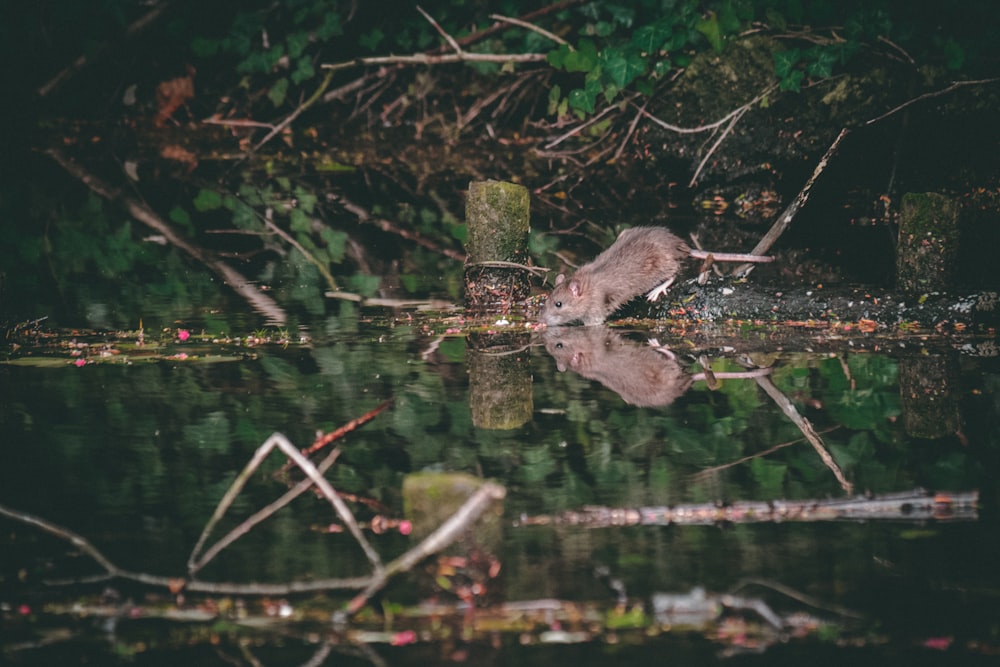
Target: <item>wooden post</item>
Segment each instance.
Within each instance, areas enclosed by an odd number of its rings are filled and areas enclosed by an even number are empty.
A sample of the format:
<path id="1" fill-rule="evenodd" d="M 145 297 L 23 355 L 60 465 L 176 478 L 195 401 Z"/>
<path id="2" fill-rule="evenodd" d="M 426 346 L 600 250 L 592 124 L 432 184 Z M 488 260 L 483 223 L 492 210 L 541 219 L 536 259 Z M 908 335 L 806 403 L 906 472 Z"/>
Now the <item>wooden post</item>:
<path id="1" fill-rule="evenodd" d="M 897 285 L 902 291 L 912 294 L 922 294 L 930 292 L 945 292 L 953 289 L 959 238 L 959 208 L 956 202 L 946 196 L 934 193 L 907 193 L 902 200 L 897 257 Z"/>
<path id="2" fill-rule="evenodd" d="M 526 264 L 530 209 L 529 194 L 525 187 L 511 183 L 492 181 L 470 183 L 466 207 L 467 239 L 467 256 L 465 276 L 466 309 L 475 312 L 507 312 L 513 304 L 521 302 L 529 296 L 530 284 L 528 273 L 513 265 Z"/>

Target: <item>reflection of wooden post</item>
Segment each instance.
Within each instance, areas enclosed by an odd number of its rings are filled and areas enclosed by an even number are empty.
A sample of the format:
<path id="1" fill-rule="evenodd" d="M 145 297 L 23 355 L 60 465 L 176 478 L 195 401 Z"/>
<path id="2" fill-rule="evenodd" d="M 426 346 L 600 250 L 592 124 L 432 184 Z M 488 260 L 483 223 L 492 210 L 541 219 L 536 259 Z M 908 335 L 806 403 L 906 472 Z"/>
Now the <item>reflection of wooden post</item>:
<path id="1" fill-rule="evenodd" d="M 519 332 L 493 334 L 471 334 L 468 340 L 469 347 L 466 360 L 470 383 L 469 397 L 470 409 L 474 425 L 480 428 L 497 430 L 514 429 L 531 420 L 533 408 L 532 377 L 529 358 L 530 334 Z"/>
<path id="2" fill-rule="evenodd" d="M 899 382 L 904 430 L 910 435 L 921 438 L 934 439 L 957 433 L 960 427 L 959 391 L 957 385 L 958 372 L 956 359 L 949 356 L 934 355 L 926 357 L 905 358 L 900 361 L 899 372 Z"/>
<path id="3" fill-rule="evenodd" d="M 958 247 L 958 231 L 959 207 L 954 201 L 943 195 L 932 193 L 907 193 L 902 200 L 897 258 L 897 284 L 902 291 L 910 293 L 922 293 L 938 291 L 947 291 L 951 288 L 955 272 Z"/>
<path id="4" fill-rule="evenodd" d="M 522 186 L 501 181 L 470 182 L 466 208 L 467 238 L 467 259 L 465 275 L 466 308 L 473 311 L 488 312 L 506 312 L 513 303 L 522 301 L 528 296 L 530 284 L 524 270 L 502 264 L 526 264 L 530 206 L 528 190 Z"/>

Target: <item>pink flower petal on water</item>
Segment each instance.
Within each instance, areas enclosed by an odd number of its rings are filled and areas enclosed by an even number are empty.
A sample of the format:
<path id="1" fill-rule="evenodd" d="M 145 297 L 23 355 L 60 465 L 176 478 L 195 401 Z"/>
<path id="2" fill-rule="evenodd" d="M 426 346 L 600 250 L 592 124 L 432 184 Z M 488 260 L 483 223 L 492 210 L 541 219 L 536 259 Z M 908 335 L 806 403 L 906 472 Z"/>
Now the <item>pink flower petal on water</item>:
<path id="1" fill-rule="evenodd" d="M 178 339 L 183 342 L 187 340 L 190 336 L 190 331 L 183 329 L 178 329 Z"/>
<path id="2" fill-rule="evenodd" d="M 410 644 L 415 643 L 417 639 L 416 633 L 412 630 L 406 630 L 394 634 L 391 640 L 391 645 L 396 646 L 404 646 Z"/>
<path id="3" fill-rule="evenodd" d="M 85 358 L 80 357 L 75 360 L 74 363 L 75 366 L 80 367 L 84 366 L 87 362 Z"/>
<path id="4" fill-rule="evenodd" d="M 399 522 L 398 527 L 399 532 L 403 535 L 409 535 L 412 531 L 413 526 L 411 521 L 407 520 L 403 520 Z"/>

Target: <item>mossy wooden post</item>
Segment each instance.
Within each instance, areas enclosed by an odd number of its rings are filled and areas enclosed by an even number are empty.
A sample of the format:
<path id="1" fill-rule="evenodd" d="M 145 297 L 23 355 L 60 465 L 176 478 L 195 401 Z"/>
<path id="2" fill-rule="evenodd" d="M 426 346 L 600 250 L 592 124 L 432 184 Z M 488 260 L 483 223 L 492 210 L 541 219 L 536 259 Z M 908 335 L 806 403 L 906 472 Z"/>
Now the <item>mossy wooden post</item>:
<path id="1" fill-rule="evenodd" d="M 934 193 L 907 193 L 902 200 L 897 257 L 897 285 L 900 290 L 911 294 L 950 291 L 955 273 L 959 238 L 959 208 L 956 202 L 946 196 Z"/>
<path id="2" fill-rule="evenodd" d="M 526 265 L 530 207 L 529 193 L 525 187 L 511 183 L 491 180 L 470 182 L 466 206 L 467 241 L 466 245 L 467 255 L 465 274 L 466 309 L 475 312 L 508 312 L 512 305 L 524 301 L 529 294 L 530 284 L 528 273 L 512 264 Z"/>
<path id="3" fill-rule="evenodd" d="M 466 310 L 472 313 L 510 313 L 512 307 L 523 302 L 529 295 L 530 283 L 528 271 L 513 265 L 526 265 L 529 224 L 529 195 L 526 188 L 506 181 L 470 182 L 466 209 L 467 235 L 467 260 L 465 272 Z M 532 380 L 529 355 L 530 335 L 523 329 L 503 329 L 497 333 L 469 335 L 467 362 L 470 384 L 470 407 L 474 425 L 486 429 L 511 429 L 519 427 L 531 419 L 533 408 Z"/>

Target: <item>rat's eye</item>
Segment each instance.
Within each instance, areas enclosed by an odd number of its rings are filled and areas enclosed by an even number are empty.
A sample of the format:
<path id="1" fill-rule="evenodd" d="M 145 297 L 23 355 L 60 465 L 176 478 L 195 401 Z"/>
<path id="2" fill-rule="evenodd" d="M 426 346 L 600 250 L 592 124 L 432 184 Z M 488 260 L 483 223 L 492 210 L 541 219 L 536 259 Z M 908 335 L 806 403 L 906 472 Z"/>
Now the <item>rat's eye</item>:
<path id="1" fill-rule="evenodd" d="M 556 344 L 556 349 L 563 349 L 564 346 L 561 342 Z"/>
<path id="2" fill-rule="evenodd" d="M 562 306 L 563 305 L 561 301 L 555 301 L 554 304 L 556 308 L 561 308 Z"/>

